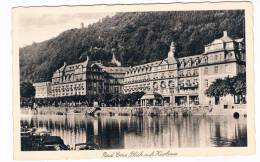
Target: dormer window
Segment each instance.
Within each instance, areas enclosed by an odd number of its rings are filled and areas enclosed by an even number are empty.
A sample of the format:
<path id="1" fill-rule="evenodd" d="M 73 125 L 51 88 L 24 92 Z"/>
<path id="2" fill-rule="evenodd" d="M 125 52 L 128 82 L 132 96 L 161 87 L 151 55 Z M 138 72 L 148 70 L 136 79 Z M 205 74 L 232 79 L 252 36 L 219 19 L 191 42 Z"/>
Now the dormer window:
<path id="1" fill-rule="evenodd" d="M 181 68 L 184 68 L 185 66 L 185 60 L 183 59 L 181 63 Z"/>
<path id="2" fill-rule="evenodd" d="M 208 61 L 208 57 L 207 56 L 203 56 L 202 61 L 204 62 L 202 63 L 207 63 Z"/>
<path id="3" fill-rule="evenodd" d="M 193 65 L 196 66 L 198 66 L 199 62 L 199 58 L 195 58 L 197 59 L 195 60 Z"/>
<path id="4" fill-rule="evenodd" d="M 179 76 L 183 76 L 183 71 L 179 71 Z"/>
<path id="5" fill-rule="evenodd" d="M 187 62 L 187 67 L 191 67 L 192 63 L 192 59 L 189 59 L 188 64 Z"/>

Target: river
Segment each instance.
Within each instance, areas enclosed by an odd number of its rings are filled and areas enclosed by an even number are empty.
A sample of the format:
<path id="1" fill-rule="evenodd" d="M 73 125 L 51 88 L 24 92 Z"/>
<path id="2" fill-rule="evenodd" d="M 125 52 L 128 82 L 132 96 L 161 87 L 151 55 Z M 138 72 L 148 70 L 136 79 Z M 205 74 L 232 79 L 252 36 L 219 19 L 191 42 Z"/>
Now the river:
<path id="1" fill-rule="evenodd" d="M 231 116 L 205 116 L 175 117 L 169 117 L 165 116 L 155 117 L 146 116 L 142 117 L 130 116 L 107 116 L 93 117 L 80 114 L 60 115 L 40 115 L 22 114 L 20 122 L 21 126 L 35 127 L 50 131 L 52 135 L 59 136 L 63 139 L 65 144 L 74 147 L 76 143 L 94 142 L 98 144 L 101 149 L 118 149 L 151 148 L 186 148 L 209 147 L 219 147 L 223 146 L 228 147 L 243 146 L 247 146 L 247 133 L 246 118 L 242 117 L 235 119 Z"/>

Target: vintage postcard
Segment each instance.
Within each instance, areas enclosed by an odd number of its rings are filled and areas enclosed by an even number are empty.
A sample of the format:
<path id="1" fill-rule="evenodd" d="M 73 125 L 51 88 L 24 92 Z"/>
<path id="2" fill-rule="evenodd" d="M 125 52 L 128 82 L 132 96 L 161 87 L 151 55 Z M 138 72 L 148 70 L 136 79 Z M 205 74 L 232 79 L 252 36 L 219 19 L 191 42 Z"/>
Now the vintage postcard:
<path id="1" fill-rule="evenodd" d="M 252 4 L 248 2 L 231 2 L 211 3 L 190 3 L 115 5 L 72 6 L 57 6 L 19 7 L 13 8 L 12 22 L 13 34 L 13 109 L 14 131 L 14 158 L 19 160 L 26 159 L 74 159 L 107 158 L 156 157 L 232 155 L 250 155 L 255 153 L 254 100 L 253 88 L 254 84 L 253 57 L 253 25 Z"/>

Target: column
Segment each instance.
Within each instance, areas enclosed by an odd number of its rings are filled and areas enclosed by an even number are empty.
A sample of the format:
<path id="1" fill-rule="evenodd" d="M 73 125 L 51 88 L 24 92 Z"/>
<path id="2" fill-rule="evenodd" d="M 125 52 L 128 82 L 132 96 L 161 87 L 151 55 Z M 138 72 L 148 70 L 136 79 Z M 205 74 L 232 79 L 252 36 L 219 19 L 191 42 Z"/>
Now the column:
<path id="1" fill-rule="evenodd" d="M 156 100 L 154 98 L 153 100 L 153 106 L 155 106 L 155 104 Z"/>
<path id="2" fill-rule="evenodd" d="M 170 100 L 171 106 L 173 106 L 175 105 L 175 96 L 173 94 L 170 99 L 171 101 Z"/>
<path id="3" fill-rule="evenodd" d="M 189 103 L 190 98 L 189 100 L 189 95 L 187 95 L 187 105 L 190 106 L 190 101 Z"/>
<path id="4" fill-rule="evenodd" d="M 94 136 L 98 135 L 98 120 L 93 120 L 93 126 L 94 132 Z"/>

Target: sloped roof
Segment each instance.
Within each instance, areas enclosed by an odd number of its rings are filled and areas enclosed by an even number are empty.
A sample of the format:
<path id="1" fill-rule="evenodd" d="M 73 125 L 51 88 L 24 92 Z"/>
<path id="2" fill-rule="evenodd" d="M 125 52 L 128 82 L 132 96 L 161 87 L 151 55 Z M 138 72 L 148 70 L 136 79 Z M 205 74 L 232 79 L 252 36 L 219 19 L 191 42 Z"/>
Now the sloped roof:
<path id="1" fill-rule="evenodd" d="M 163 61 L 161 60 L 157 61 L 156 61 L 144 64 L 134 66 L 129 69 L 136 69 L 144 67 L 152 67 L 160 65 L 160 63 Z"/>
<path id="2" fill-rule="evenodd" d="M 88 58 L 87 60 L 86 60 L 83 62 L 74 64 L 68 65 L 64 67 L 65 69 L 63 70 L 67 71 L 68 70 L 72 70 L 69 68 L 73 68 L 78 66 L 82 66 L 82 68 L 85 67 L 87 67 L 89 62 Z"/>
<path id="3" fill-rule="evenodd" d="M 234 41 L 234 39 L 228 36 L 227 31 L 223 31 L 223 36 L 220 38 L 215 39 L 214 41 L 207 45 L 208 47 L 208 45 L 217 44 L 228 42 L 230 42 Z"/>
<path id="4" fill-rule="evenodd" d="M 65 64 L 60 68 L 59 67 L 58 71 L 64 71 L 64 70 L 66 66 L 66 64 Z"/>
<path id="5" fill-rule="evenodd" d="M 124 73 L 130 68 L 128 67 L 109 67 L 105 66 L 100 63 L 96 63 L 96 65 L 100 67 L 101 69 L 102 67 L 102 70 L 108 73 Z"/>
<path id="6" fill-rule="evenodd" d="M 169 64 L 168 61 L 168 57 L 167 59 L 161 60 L 160 64 L 159 65 Z"/>
<path id="7" fill-rule="evenodd" d="M 235 39 L 236 42 L 243 42 L 244 40 L 244 38 L 238 38 L 240 39 Z"/>
<path id="8" fill-rule="evenodd" d="M 220 38 L 216 39 L 211 43 L 209 44 L 217 44 L 226 42 L 230 42 L 234 41 L 231 37 L 227 36 L 223 36 Z"/>

